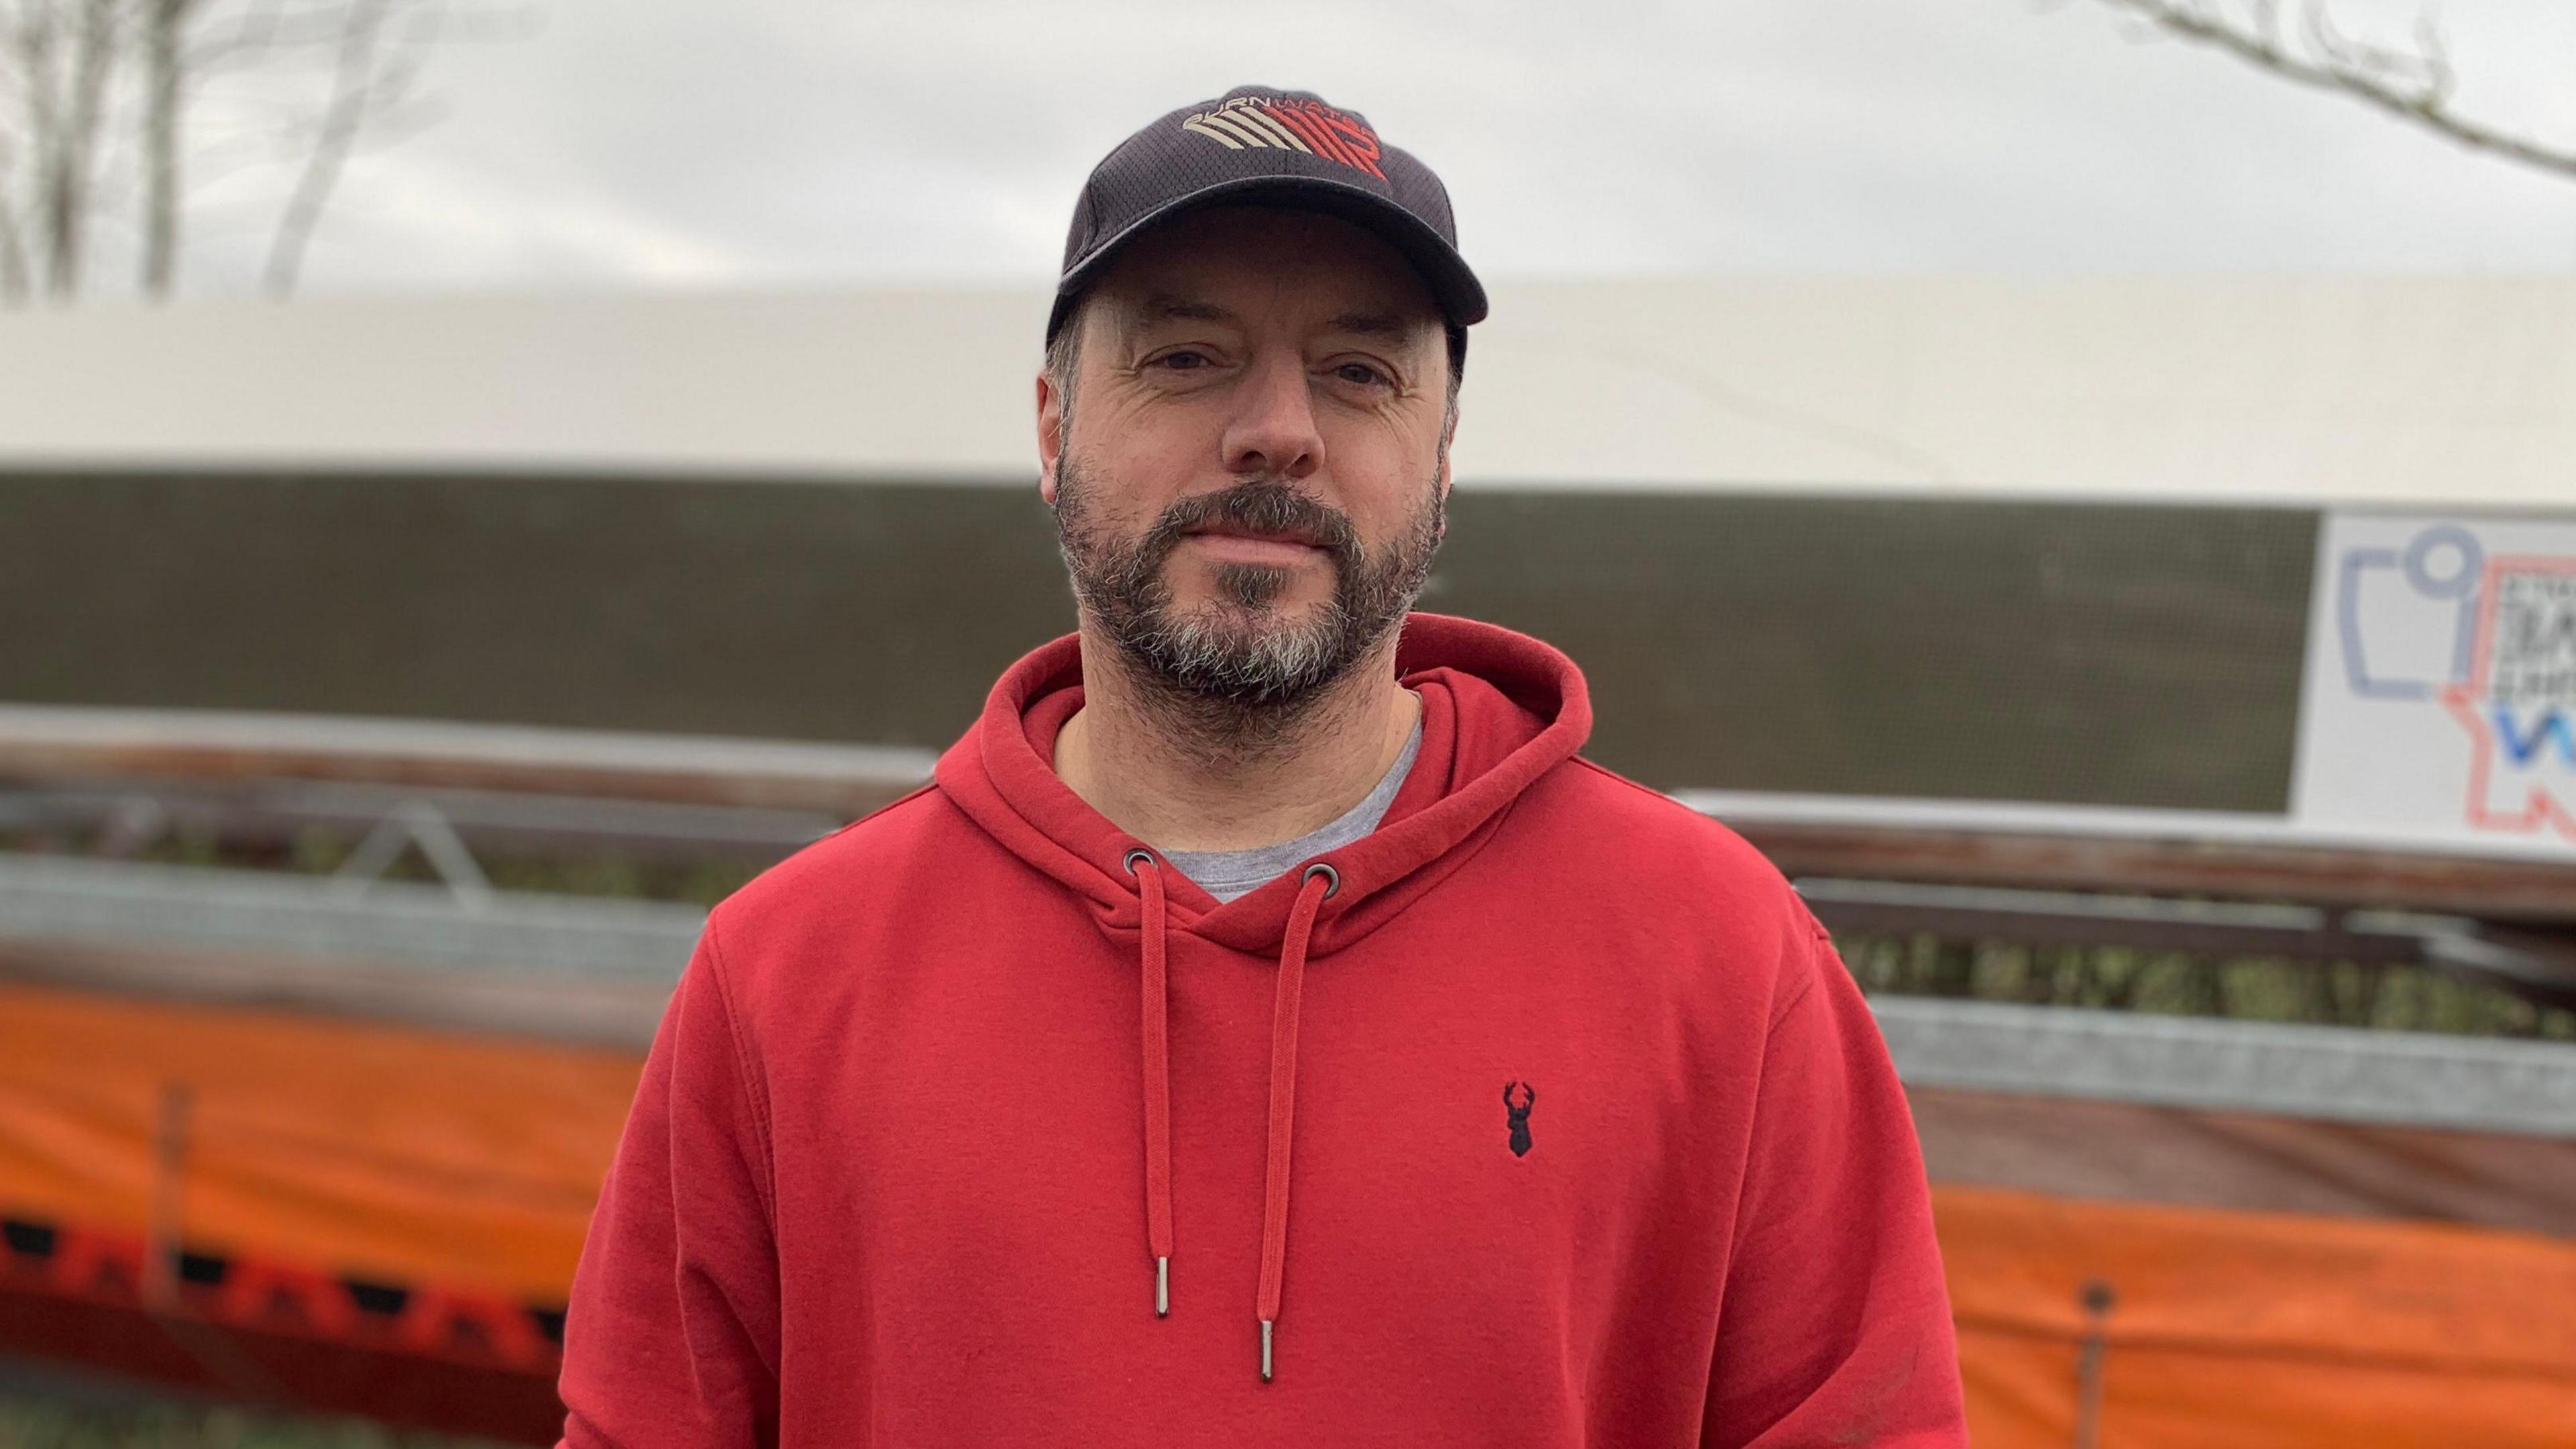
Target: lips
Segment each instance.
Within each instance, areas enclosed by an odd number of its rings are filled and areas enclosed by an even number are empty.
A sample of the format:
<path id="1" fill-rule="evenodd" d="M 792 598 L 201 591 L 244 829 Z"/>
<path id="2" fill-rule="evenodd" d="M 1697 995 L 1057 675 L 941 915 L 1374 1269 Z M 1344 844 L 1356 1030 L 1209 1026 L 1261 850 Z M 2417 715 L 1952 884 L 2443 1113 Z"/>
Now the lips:
<path id="1" fill-rule="evenodd" d="M 1169 504 L 1148 534 L 1149 551 L 1158 559 L 1186 542 L 1196 541 L 1193 551 L 1211 563 L 1300 568 L 1324 554 L 1346 572 L 1358 565 L 1358 552 L 1348 520 L 1334 509 L 1302 494 L 1283 480 L 1259 477 L 1215 492 L 1186 496 Z"/>
<path id="2" fill-rule="evenodd" d="M 1186 536 L 1198 538 L 1229 539 L 1251 542 L 1301 546 L 1320 550 L 1328 546 L 1315 535 L 1304 530 L 1258 531 L 1222 525 L 1191 529 Z"/>

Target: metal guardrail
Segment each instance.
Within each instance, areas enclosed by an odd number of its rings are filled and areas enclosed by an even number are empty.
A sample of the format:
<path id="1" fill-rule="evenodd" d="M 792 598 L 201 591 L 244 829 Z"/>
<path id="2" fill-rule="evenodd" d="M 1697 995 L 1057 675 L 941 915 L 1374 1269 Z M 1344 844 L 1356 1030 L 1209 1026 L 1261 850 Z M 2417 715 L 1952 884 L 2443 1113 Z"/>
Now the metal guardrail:
<path id="1" fill-rule="evenodd" d="M 1871 1002 L 1902 1079 L 1910 1085 L 2395 1125 L 2576 1138 L 2576 1045 L 2152 1015 L 2138 1013 L 1880 995 Z"/>
<path id="2" fill-rule="evenodd" d="M 422 796 L 467 839 L 613 841 L 639 848 L 741 847 L 787 851 L 810 819 L 851 820 L 929 779 L 935 755 L 926 749 L 430 720 L 0 702 L 0 781 L 23 792 L 0 809 L 29 821 L 122 817 L 121 830 L 176 816 L 259 833 L 305 823 L 348 823 L 405 794 Z M 1984 802 L 1888 800 L 1689 790 L 1675 798 L 1738 829 L 1789 875 L 2043 889 L 2213 896 L 2576 926 L 2576 862 L 2537 855 L 2493 858 L 2308 838 L 2277 817 Z M 735 813 L 636 808 L 632 803 L 735 808 Z"/>
<path id="3" fill-rule="evenodd" d="M 149 947 L 270 954 L 447 970 L 668 985 L 677 981 L 705 920 L 696 906 L 509 892 L 462 896 L 447 886 L 15 854 L 0 856 L 0 941 L 122 948 Z"/>
<path id="4" fill-rule="evenodd" d="M 2497 844 L 2506 854 L 2480 855 L 2380 841 L 2322 839 L 2295 829 L 2281 816 L 1964 801 L 1925 801 L 1685 789 L 1679 802 L 1727 823 L 1790 875 L 2076 891 L 2111 891 L 2311 904 L 2331 907 L 2433 911 L 2487 919 L 2576 925 L 2576 860 L 2526 845 Z"/>
<path id="5" fill-rule="evenodd" d="M 1872 1003 L 1899 1070 L 1908 1084 L 2349 1121 L 2576 1138 L 2576 1046 L 1880 995 Z M 0 857 L 0 944 L 266 953 L 308 963 L 294 978 L 310 990 L 313 964 L 395 965 L 424 986 L 507 977 L 526 986 L 668 988 L 684 966 L 705 919 L 696 907 L 497 892 L 465 897 L 443 886 L 21 855 Z"/>
<path id="6" fill-rule="evenodd" d="M 697 858 L 716 853 L 782 858 L 846 822 L 825 812 L 507 791 L 265 779 L 238 785 L 162 781 L 0 788 L 0 829 L 96 834 L 103 852 L 120 853 L 177 830 L 227 841 L 286 842 L 306 828 L 362 835 L 402 813 L 434 812 L 445 828 L 467 844 L 507 847 L 601 848 L 668 858 Z"/>
<path id="7" fill-rule="evenodd" d="M 903 747 L 712 736 L 671 735 L 547 726 L 286 713 L 48 705 L 0 702 L 0 779 L 49 784 L 321 780 L 816 811 L 848 819 L 926 782 L 936 760 L 932 751 Z"/>
<path id="8" fill-rule="evenodd" d="M 2414 963 L 2513 993 L 2535 1004 L 2576 1011 L 2576 936 L 2503 926 L 2452 915 L 2294 904 L 2184 899 L 2144 895 L 1801 877 L 1795 887 L 1822 921 L 1836 931 L 1932 935 L 2024 944 L 2075 944 L 2327 962 Z"/>

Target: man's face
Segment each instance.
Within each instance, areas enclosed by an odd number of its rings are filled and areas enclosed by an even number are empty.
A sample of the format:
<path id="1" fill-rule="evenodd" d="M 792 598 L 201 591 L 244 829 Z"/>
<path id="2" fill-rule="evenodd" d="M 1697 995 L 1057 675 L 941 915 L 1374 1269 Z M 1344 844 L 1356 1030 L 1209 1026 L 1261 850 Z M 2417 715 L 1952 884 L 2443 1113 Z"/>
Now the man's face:
<path id="1" fill-rule="evenodd" d="M 1131 244 L 1066 325 L 1082 329 L 1071 396 L 1041 377 L 1038 424 L 1045 483 L 1078 596 L 1097 627 L 1158 679 L 1188 695 L 1248 707 L 1292 706 L 1341 677 L 1398 623 L 1422 584 L 1441 533 L 1448 478 L 1448 362 L 1441 316 L 1419 277 L 1385 241 L 1341 219 L 1284 209 L 1226 208 L 1181 217 Z"/>

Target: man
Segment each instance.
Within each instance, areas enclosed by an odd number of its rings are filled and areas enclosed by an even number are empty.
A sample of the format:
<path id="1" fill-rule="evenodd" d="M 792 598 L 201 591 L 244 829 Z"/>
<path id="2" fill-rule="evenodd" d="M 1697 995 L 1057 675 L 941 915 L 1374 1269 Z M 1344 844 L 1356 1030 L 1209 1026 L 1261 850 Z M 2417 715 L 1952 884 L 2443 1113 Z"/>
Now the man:
<path id="1" fill-rule="evenodd" d="M 1869 1016 L 1822 932 L 1774 870 L 1727 830 L 1578 758 L 1591 713 L 1576 667 L 1534 639 L 1409 609 L 1442 535 L 1464 330 L 1486 311 L 1436 177 L 1353 115 L 1305 94 L 1250 87 L 1158 120 L 1100 164 L 1080 200 L 1035 402 L 1039 458 L 1078 602 L 1079 630 L 1015 664 L 927 787 L 797 855 L 716 908 L 661 1028 L 579 1268 L 562 1377 L 568 1445 L 1954 1445 L 1964 1442 L 1952 1333 L 1910 1119 Z"/>

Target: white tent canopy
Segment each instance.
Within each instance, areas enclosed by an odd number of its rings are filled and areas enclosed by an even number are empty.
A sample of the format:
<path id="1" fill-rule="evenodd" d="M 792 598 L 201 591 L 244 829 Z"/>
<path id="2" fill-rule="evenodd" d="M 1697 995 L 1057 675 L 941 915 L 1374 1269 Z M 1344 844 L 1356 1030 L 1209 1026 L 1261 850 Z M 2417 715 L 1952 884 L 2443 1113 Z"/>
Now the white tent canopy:
<path id="1" fill-rule="evenodd" d="M 2576 279 L 1823 279 L 1779 278 L 1498 285 L 1493 318 L 1475 331 L 1457 460 L 1464 485 L 1701 488 L 1888 494 L 2463 506 L 2567 505 L 2576 492 Z M 0 467 L 90 466 L 500 469 L 1021 482 L 1032 470 L 1031 387 L 1045 297 L 1035 291 L 886 289 L 802 294 L 435 298 L 98 306 L 0 316 Z"/>

